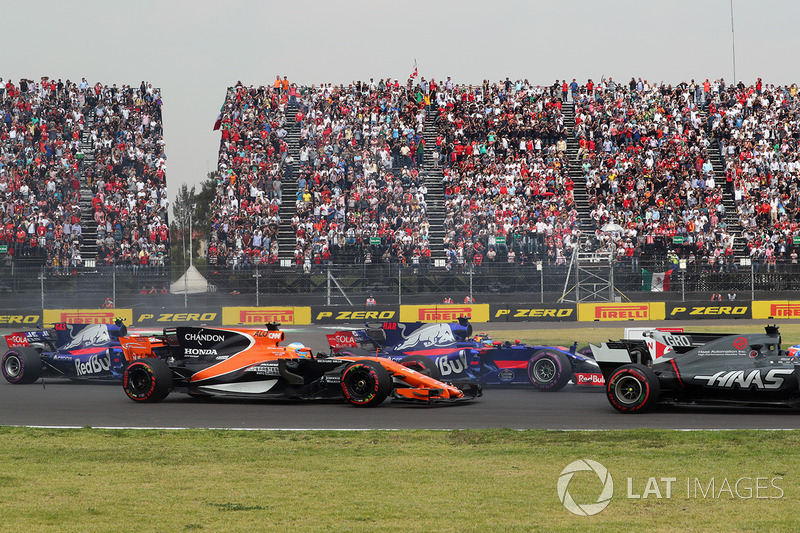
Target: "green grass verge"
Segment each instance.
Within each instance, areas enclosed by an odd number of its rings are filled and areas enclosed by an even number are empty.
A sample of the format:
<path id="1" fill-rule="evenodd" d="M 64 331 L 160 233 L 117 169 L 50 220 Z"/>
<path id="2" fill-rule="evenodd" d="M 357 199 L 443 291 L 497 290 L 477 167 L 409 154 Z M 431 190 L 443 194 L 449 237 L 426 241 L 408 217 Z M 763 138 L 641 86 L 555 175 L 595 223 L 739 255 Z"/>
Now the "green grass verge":
<path id="1" fill-rule="evenodd" d="M 800 491 L 798 476 L 800 432 L 741 431 L 719 432 L 677 432 L 650 430 L 595 432 L 512 431 L 508 430 L 327 432 L 252 432 L 185 430 L 60 430 L 0 428 L 0 527 L 1 531 L 577 531 L 796 531 L 796 504 Z M 614 495 L 608 507 L 595 516 L 581 517 L 568 512 L 557 497 L 556 483 L 565 465 L 586 457 L 606 466 L 614 479 Z M 590 472 L 577 472 L 568 488 L 577 503 L 594 503 L 600 492 L 601 482 Z M 643 495 L 650 477 L 655 478 L 662 496 L 633 499 L 627 499 L 629 476 L 633 494 Z M 671 497 L 666 499 L 666 484 L 659 478 L 674 478 Z M 753 478 L 739 484 L 739 496 L 732 492 L 736 479 Z M 692 480 L 687 494 L 686 480 L 699 479 L 701 493 Z M 756 477 L 763 488 L 755 495 Z"/>
<path id="2" fill-rule="evenodd" d="M 635 322 L 621 326 L 578 327 L 559 329 L 548 329 L 540 325 L 532 324 L 526 328 L 521 327 L 517 330 L 494 330 L 490 327 L 475 330 L 490 333 L 495 340 L 506 341 L 520 340 L 525 343 L 541 345 L 552 345 L 569 346 L 577 340 L 579 347 L 592 343 L 597 344 L 610 340 L 616 340 L 624 338 L 624 328 L 629 327 L 636 327 Z M 734 326 L 684 326 L 693 332 L 750 333 L 764 333 L 764 325 L 743 324 Z M 780 324 L 780 328 L 784 349 L 800 342 L 800 323 L 792 323 Z"/>

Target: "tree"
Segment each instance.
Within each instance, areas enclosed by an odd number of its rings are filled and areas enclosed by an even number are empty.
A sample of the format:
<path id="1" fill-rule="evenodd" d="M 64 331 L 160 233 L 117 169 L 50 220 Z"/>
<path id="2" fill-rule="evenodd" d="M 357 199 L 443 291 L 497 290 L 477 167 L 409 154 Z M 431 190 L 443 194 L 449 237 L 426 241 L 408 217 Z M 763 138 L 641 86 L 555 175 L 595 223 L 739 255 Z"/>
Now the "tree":
<path id="1" fill-rule="evenodd" d="M 187 253 L 187 243 L 190 243 L 193 256 L 194 258 L 201 242 L 209 240 L 213 202 L 216 195 L 217 179 L 217 172 L 211 172 L 200 186 L 200 192 L 196 193 L 194 185 L 190 189 L 186 183 L 181 185 L 173 205 L 173 217 L 171 227 L 173 265 L 180 267 L 179 273 L 183 273 L 190 263 Z M 188 235 L 191 226 L 193 235 Z M 181 253 L 175 253 L 178 249 Z"/>

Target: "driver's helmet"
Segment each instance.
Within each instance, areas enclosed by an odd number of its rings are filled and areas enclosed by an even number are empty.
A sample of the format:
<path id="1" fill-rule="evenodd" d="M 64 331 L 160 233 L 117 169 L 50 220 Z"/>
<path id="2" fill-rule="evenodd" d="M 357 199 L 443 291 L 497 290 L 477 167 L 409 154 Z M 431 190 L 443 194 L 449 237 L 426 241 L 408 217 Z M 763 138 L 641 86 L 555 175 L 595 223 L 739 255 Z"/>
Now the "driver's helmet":
<path id="1" fill-rule="evenodd" d="M 800 344 L 798 344 L 791 346 L 787 351 L 787 355 L 791 357 L 800 357 Z"/>
<path id="2" fill-rule="evenodd" d="M 485 346 L 492 346 L 493 342 L 491 336 L 487 333 L 478 333 L 471 339 L 475 342 Z"/>
<path id="3" fill-rule="evenodd" d="M 295 355 L 300 358 L 311 358 L 312 352 L 310 348 L 305 346 L 299 342 L 293 342 L 285 347 L 285 352 L 289 355 Z"/>

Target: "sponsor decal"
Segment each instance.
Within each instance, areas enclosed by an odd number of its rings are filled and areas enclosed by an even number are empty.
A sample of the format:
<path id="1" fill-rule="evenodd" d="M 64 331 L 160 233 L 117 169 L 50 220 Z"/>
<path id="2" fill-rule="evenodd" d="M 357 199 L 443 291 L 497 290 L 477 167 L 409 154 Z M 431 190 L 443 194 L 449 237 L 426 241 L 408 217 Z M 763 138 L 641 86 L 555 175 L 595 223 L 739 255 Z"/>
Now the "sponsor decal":
<path id="1" fill-rule="evenodd" d="M 311 307 L 276 306 L 271 307 L 222 307 L 222 324 L 263 325 L 267 323 L 294 324 L 295 325 L 311 323 Z"/>
<path id="2" fill-rule="evenodd" d="M 461 317 L 472 318 L 472 307 L 468 306 L 462 307 L 420 307 L 418 310 L 418 320 L 424 322 L 433 322 L 440 321 L 451 322 L 456 321 Z"/>
<path id="3" fill-rule="evenodd" d="M 575 307 L 538 307 L 534 308 L 496 308 L 492 313 L 491 320 L 516 321 L 526 321 L 543 320 L 547 321 L 562 320 L 574 320 L 576 315 Z"/>
<path id="4" fill-rule="evenodd" d="M 225 336 L 220 334 L 189 333 L 188 333 L 187 332 L 183 338 L 187 341 L 195 341 L 200 343 L 207 342 L 222 342 L 225 340 Z"/>
<path id="5" fill-rule="evenodd" d="M 277 365 L 260 364 L 249 368 L 248 372 L 254 373 L 260 375 L 266 375 L 275 376 L 279 375 L 279 370 Z"/>
<path id="6" fill-rule="evenodd" d="M 776 304 L 770 304 L 770 315 L 775 318 L 800 318 L 800 303 L 794 303 L 786 302 L 788 303 Z"/>
<path id="7" fill-rule="evenodd" d="M 75 360 L 76 372 L 77 376 L 97 374 L 105 371 L 106 372 L 110 370 L 110 359 L 107 355 L 100 357 L 97 355 L 92 355 L 87 361 L 83 362 L 77 359 Z"/>
<path id="8" fill-rule="evenodd" d="M 314 313 L 314 322 L 361 322 L 369 320 L 396 320 L 398 313 L 396 310 L 374 310 L 366 311 L 338 310 L 336 311 L 319 311 Z"/>
<path id="9" fill-rule="evenodd" d="M 595 307 L 594 318 L 600 320 L 619 320 L 642 319 L 649 319 L 649 307 L 646 303 L 641 305 L 599 305 Z"/>
<path id="10" fill-rule="evenodd" d="M 189 322 L 215 322 L 219 313 L 213 312 L 208 312 L 206 313 L 163 313 L 157 314 L 143 313 L 138 316 L 137 323 L 147 322 L 152 321 L 166 323 Z"/>
<path id="11" fill-rule="evenodd" d="M 670 318 L 690 316 L 702 316 L 706 317 L 713 316 L 743 318 L 748 316 L 750 310 L 749 306 L 708 306 L 698 305 L 696 306 L 673 306 L 669 313 Z"/>
<path id="12" fill-rule="evenodd" d="M 605 383 L 604 379 L 602 374 L 592 373 L 575 373 L 576 384 L 581 385 L 604 385 Z"/>
<path id="13" fill-rule="evenodd" d="M 206 349 L 188 348 L 184 348 L 184 355 L 189 357 L 194 356 L 212 355 L 215 356 L 217 355 L 217 350 L 213 349 Z"/>
<path id="14" fill-rule="evenodd" d="M 515 376 L 515 374 L 513 370 L 509 369 L 504 369 L 499 372 L 498 373 L 498 379 L 501 381 L 505 382 L 509 382 L 513 380 Z"/>
<path id="15" fill-rule="evenodd" d="M 50 324 L 62 323 L 79 324 L 113 324 L 116 318 L 120 318 L 130 325 L 133 321 L 133 313 L 131 309 L 123 309 L 118 309 L 101 310 L 95 309 L 44 309 L 42 316 L 42 322 Z"/>
<path id="16" fill-rule="evenodd" d="M 743 350 L 746 348 L 747 344 L 747 339 L 744 337 L 739 337 L 733 341 L 733 346 L 738 350 Z"/>
<path id="17" fill-rule="evenodd" d="M 290 308 L 285 309 L 281 309 L 258 311 L 245 311 L 243 310 L 239 312 L 239 322 L 243 324 L 260 324 L 274 322 L 282 322 L 291 323 L 294 319 L 294 310 Z"/>
<path id="18" fill-rule="evenodd" d="M 89 312 L 79 311 L 71 312 L 67 311 L 60 314 L 60 322 L 80 324 L 104 324 L 113 323 L 116 316 L 113 311 L 107 312 Z"/>
<path id="19" fill-rule="evenodd" d="M 40 315 L 36 314 L 31 315 L 0 315 L 0 324 L 35 324 L 40 322 Z"/>
<path id="20" fill-rule="evenodd" d="M 771 369 L 765 373 L 761 370 L 755 369 L 748 372 L 743 370 L 735 371 L 721 371 L 711 375 L 696 375 L 693 379 L 706 382 L 705 386 L 713 387 L 732 388 L 735 384 L 741 389 L 748 389 L 750 388 L 774 390 L 780 388 L 784 381 L 783 376 L 788 376 L 794 373 L 794 369 Z"/>
<path id="21" fill-rule="evenodd" d="M 19 347 L 25 347 L 29 346 L 28 340 L 24 334 L 20 333 L 17 333 L 9 335 L 5 337 L 8 348 Z"/>
<path id="22" fill-rule="evenodd" d="M 466 370 L 467 366 L 466 359 L 466 355 L 462 349 L 457 356 L 452 358 L 446 356 L 436 359 L 436 364 L 440 370 L 442 376 L 447 376 L 451 374 L 458 374 Z"/>
<path id="23" fill-rule="evenodd" d="M 441 346 L 450 346 L 456 341 L 449 324 L 428 324 L 420 327 L 408 335 L 402 334 L 404 341 L 396 346 L 393 350 L 398 351 L 408 350 L 412 348 L 421 347 L 425 348 Z"/>

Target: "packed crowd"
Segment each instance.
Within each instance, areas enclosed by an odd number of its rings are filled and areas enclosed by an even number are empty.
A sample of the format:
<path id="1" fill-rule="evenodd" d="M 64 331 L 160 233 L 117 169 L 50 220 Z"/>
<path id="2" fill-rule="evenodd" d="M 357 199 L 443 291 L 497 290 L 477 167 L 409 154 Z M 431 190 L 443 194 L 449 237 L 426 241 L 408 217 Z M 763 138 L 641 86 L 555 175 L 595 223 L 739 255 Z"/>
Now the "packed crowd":
<path id="1" fill-rule="evenodd" d="M 798 209 L 798 152 L 797 87 L 726 85 L 724 80 L 655 85 L 639 78 L 620 84 L 611 79 L 539 87 L 522 80 L 468 86 L 431 80 L 405 84 L 384 80 L 338 86 L 299 87 L 279 78 L 272 87 L 233 87 L 228 93 L 221 118 L 223 130 L 214 243 L 233 265 L 277 260 L 278 212 L 282 201 L 295 202 L 291 225 L 296 235 L 295 262 L 302 266 L 331 262 L 423 262 L 430 256 L 427 190 L 419 173 L 427 149 L 444 172 L 445 211 L 445 248 L 451 265 L 497 261 L 565 264 L 578 242 L 578 231 L 593 233 L 589 246 L 612 249 L 635 269 L 643 252 L 675 250 L 693 263 L 711 268 L 733 268 L 734 235 L 725 220 L 724 187 L 732 186 L 748 252 L 759 265 L 791 260 Z M 590 220 L 580 228 L 573 194 L 561 102 L 569 97 L 575 104 L 575 138 L 579 144 L 578 159 L 589 195 Z M 727 165 L 725 177 L 715 175 L 709 156 L 717 149 Z M 425 146 L 424 125 L 430 113 L 434 118 L 436 145 Z M 290 127 L 299 130 L 298 161 L 289 151 L 287 134 Z M 282 199 L 282 184 L 289 180 L 299 186 L 296 198 Z"/>
<path id="2" fill-rule="evenodd" d="M 79 83 L 43 78 L 38 82 L 22 79 L 17 83 L 0 80 L 0 189 L 2 193 L 0 245 L 5 245 L 8 255 L 20 257 L 41 257 L 59 274 L 83 263 L 80 251 L 85 229 L 80 206 L 82 174 L 92 191 L 92 216 L 97 225 L 98 260 L 103 264 L 132 263 L 146 267 L 164 263 L 168 250 L 167 212 L 168 204 L 165 182 L 165 163 L 161 122 L 161 99 L 157 90 L 143 81 L 139 88 L 88 83 L 84 77 Z M 81 134 L 88 129 L 95 153 L 95 160 L 90 165 L 81 149 Z"/>
<path id="3" fill-rule="evenodd" d="M 446 218 L 445 223 L 445 245 L 451 265 L 482 264 L 483 260 L 517 262 L 543 261 L 550 264 L 563 265 L 577 242 L 577 212 L 574 208 L 573 183 L 568 175 L 567 136 L 561 111 L 562 100 L 553 87 L 534 87 L 526 80 L 510 81 L 507 77 L 504 83 L 490 84 L 486 81 L 480 86 L 452 86 L 436 93 L 435 98 L 438 105 L 437 130 L 437 149 L 444 172 Z"/>
<path id="4" fill-rule="evenodd" d="M 709 113 L 713 135 L 719 142 L 720 152 L 726 163 L 725 179 L 732 184 L 737 213 L 750 256 L 756 268 L 774 269 L 783 264 L 797 265 L 798 248 L 793 240 L 800 235 L 798 224 L 800 210 L 800 151 L 798 145 L 800 138 L 800 100 L 796 83 L 787 87 L 764 85 L 759 78 L 754 85 L 720 86 L 718 91 L 713 92 Z"/>

